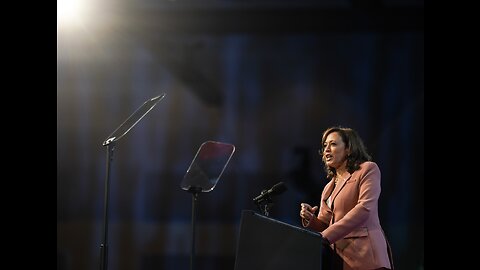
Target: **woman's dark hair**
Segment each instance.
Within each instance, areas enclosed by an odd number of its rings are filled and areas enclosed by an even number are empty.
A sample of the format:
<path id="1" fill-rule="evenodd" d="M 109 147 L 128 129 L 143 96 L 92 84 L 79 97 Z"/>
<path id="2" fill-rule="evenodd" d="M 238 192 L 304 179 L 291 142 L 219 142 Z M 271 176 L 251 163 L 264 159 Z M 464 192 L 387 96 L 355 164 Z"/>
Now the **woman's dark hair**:
<path id="1" fill-rule="evenodd" d="M 364 145 L 362 140 L 355 130 L 348 128 L 336 126 L 328 128 L 323 134 L 322 139 L 322 153 L 323 153 L 325 141 L 328 135 L 336 131 L 339 134 L 346 146 L 345 148 L 351 150 L 347 157 L 347 161 L 346 168 L 349 173 L 352 173 L 360 168 L 360 164 L 366 161 L 370 161 L 372 160 L 371 156 L 367 152 L 366 148 Z M 322 154 L 322 159 L 325 165 L 325 170 L 327 174 L 327 178 L 331 179 L 336 173 L 335 169 L 326 165 L 323 155 Z"/>

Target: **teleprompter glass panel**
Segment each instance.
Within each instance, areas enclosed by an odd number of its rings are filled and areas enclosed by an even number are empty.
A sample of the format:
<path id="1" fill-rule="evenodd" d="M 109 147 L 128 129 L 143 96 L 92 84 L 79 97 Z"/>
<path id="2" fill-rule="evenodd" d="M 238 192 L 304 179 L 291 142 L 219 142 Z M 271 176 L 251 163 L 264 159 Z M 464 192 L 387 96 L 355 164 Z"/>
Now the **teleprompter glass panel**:
<path id="1" fill-rule="evenodd" d="M 204 192 L 208 192 L 214 189 L 233 154 L 235 150 L 235 146 L 231 144 L 213 141 L 205 141 L 199 148 L 186 173 L 181 183 L 181 188 L 188 191 L 194 190 Z"/>

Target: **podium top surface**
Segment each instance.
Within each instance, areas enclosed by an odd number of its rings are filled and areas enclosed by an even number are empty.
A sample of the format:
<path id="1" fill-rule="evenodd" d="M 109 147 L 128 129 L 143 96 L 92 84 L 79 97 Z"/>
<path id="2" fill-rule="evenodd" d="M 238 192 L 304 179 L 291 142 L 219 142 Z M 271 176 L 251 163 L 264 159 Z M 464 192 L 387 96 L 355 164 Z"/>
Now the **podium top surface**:
<path id="1" fill-rule="evenodd" d="M 321 237 L 319 233 L 300 227 L 291 224 L 263 215 L 252 210 L 243 210 L 242 213 L 242 218 L 249 215 L 254 217 L 255 218 L 264 220 L 268 222 L 274 223 L 288 228 L 302 232 L 302 233 L 311 234 L 312 236 Z"/>

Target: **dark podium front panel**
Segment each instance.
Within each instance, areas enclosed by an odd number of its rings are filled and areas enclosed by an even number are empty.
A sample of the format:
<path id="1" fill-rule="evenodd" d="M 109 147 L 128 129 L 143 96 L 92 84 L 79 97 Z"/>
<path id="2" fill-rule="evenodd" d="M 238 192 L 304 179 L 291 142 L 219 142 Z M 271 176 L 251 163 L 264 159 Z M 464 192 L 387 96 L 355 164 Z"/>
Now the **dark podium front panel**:
<path id="1" fill-rule="evenodd" d="M 240 232 L 237 241 L 237 246 L 234 270 L 290 270 L 294 269 L 311 270 L 318 270 L 322 269 L 322 250 L 323 248 L 320 234 L 270 218 L 252 211 L 244 210 L 241 217 Z"/>

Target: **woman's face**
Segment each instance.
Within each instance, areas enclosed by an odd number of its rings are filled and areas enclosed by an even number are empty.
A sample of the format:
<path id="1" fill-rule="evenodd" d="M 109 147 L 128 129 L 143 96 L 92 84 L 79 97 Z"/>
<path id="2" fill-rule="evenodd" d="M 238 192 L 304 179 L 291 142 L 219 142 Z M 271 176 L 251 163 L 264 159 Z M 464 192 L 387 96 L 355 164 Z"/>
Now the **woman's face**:
<path id="1" fill-rule="evenodd" d="M 327 166 L 337 169 L 341 166 L 346 162 L 346 158 L 348 154 L 348 150 L 346 149 L 346 145 L 342 139 L 338 132 L 331 132 L 327 137 L 324 143 L 323 148 L 323 160 Z"/>

